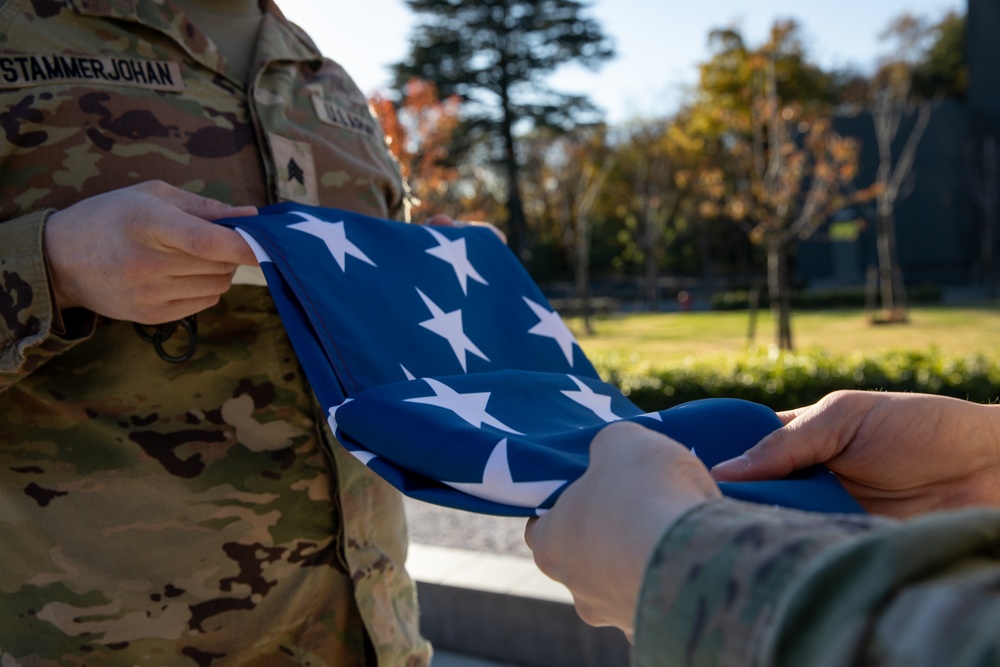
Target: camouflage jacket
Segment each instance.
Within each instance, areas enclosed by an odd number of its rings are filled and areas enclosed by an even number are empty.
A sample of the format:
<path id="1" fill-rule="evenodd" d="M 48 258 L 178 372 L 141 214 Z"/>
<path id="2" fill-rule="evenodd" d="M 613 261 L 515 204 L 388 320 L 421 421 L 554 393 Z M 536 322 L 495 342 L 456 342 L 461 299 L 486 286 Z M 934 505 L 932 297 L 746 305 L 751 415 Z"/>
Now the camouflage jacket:
<path id="1" fill-rule="evenodd" d="M 635 664 L 641 667 L 673 665 L 707 666 L 874 667 L 963 667 L 1000 665 L 1000 511 L 983 509 L 931 514 L 902 523 L 873 517 L 817 515 L 723 500 L 700 506 L 687 514 L 663 537 L 646 571 L 635 623 Z"/>
<path id="2" fill-rule="evenodd" d="M 168 365 L 124 322 L 107 321 L 79 309 L 59 313 L 53 308 L 42 245 L 45 216 L 89 196 L 154 178 L 227 202 L 259 205 L 285 200 L 338 207 L 382 217 L 399 215 L 402 198 L 401 180 L 363 95 L 338 65 L 321 57 L 309 39 L 267 2 L 250 82 L 228 65 L 210 41 L 168 0 L 0 0 L 0 401 L 0 665 L 427 665 L 430 649 L 418 633 L 414 587 L 405 572 L 406 534 L 399 494 L 338 448 L 317 408 L 265 288 L 233 286 L 218 306 L 199 314 L 200 340 L 194 359 Z"/>

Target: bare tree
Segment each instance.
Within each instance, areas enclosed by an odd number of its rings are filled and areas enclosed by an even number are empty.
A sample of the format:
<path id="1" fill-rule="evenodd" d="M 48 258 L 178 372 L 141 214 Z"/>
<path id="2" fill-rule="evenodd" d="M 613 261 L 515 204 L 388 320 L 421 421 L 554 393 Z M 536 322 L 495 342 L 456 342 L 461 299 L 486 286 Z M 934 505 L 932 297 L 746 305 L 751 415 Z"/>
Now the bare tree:
<path id="1" fill-rule="evenodd" d="M 607 156 L 599 166 L 592 162 L 583 160 L 579 162 L 579 173 L 573 188 L 563 200 L 563 215 L 559 218 L 563 232 L 565 246 L 569 249 L 574 269 L 574 297 L 581 305 L 585 333 L 593 335 L 590 285 L 590 261 L 591 255 L 592 221 L 590 214 L 599 193 L 614 163 L 612 156 Z"/>
<path id="2" fill-rule="evenodd" d="M 659 268 L 668 244 L 667 235 L 680 200 L 680 190 L 668 138 L 668 125 L 662 121 L 634 125 L 628 129 L 627 138 L 618 145 L 620 182 L 623 201 L 627 201 L 630 214 L 627 224 L 643 267 L 644 300 L 648 310 L 655 310 L 658 302 Z"/>
<path id="3" fill-rule="evenodd" d="M 929 122 L 932 106 L 928 103 L 920 104 L 914 124 L 898 156 L 893 154 L 893 146 L 897 143 L 902 119 L 911 111 L 908 102 L 911 80 L 908 65 L 898 62 L 885 65 L 876 77 L 870 97 L 870 107 L 879 154 L 879 164 L 876 176 L 876 228 L 879 284 L 882 304 L 882 313 L 879 319 L 884 322 L 906 322 L 907 318 L 905 291 L 896 250 L 895 207 L 912 174 L 917 148 Z"/>
<path id="4" fill-rule="evenodd" d="M 593 233 L 593 219 L 592 212 L 607 178 L 614 165 L 614 158 L 607 150 L 603 130 L 597 129 L 578 132 L 553 139 L 540 134 L 532 145 L 536 148 L 527 163 L 532 174 L 527 191 L 534 194 L 527 199 L 539 220 L 547 221 L 552 238 L 564 252 L 574 275 L 573 299 L 580 309 L 586 334 L 593 334 L 590 283 L 591 240 Z"/>

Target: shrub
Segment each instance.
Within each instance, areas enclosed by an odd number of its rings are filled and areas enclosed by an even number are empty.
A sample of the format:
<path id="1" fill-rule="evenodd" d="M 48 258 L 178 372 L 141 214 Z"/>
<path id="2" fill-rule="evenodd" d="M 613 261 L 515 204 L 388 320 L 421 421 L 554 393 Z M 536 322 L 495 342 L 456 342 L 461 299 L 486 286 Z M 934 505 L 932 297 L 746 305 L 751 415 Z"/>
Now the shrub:
<path id="1" fill-rule="evenodd" d="M 654 366 L 645 361 L 614 354 L 594 355 L 593 362 L 603 378 L 621 389 L 638 406 L 649 411 L 660 410 L 692 400 L 717 397 L 741 398 L 766 405 L 777 411 L 813 404 L 829 392 L 841 389 L 853 389 L 920 392 L 956 397 L 978 402 L 996 402 L 1000 393 L 1000 356 L 990 353 L 951 355 L 936 349 L 922 352 L 909 350 L 875 354 L 858 352 L 848 355 L 833 354 L 822 350 L 782 352 L 758 349 L 746 353 L 684 359 Z"/>
<path id="2" fill-rule="evenodd" d="M 793 309 L 860 308 L 866 306 L 866 293 L 864 288 L 856 287 L 816 291 L 796 291 L 792 293 L 791 304 Z M 715 293 L 709 297 L 710 308 L 717 311 L 736 310 L 747 310 L 749 306 L 750 292 L 746 290 L 735 290 L 735 291 Z M 906 293 L 908 303 L 913 304 L 939 303 L 942 299 L 942 289 L 936 285 L 919 285 L 908 287 Z M 759 308 L 768 308 L 768 296 L 766 290 L 762 290 L 759 295 Z"/>

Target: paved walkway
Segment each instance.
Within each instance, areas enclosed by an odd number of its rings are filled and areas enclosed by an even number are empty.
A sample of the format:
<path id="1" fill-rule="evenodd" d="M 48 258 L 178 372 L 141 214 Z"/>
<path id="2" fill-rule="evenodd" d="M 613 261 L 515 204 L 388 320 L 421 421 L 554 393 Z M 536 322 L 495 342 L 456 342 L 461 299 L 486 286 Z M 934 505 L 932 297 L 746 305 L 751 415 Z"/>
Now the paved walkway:
<path id="1" fill-rule="evenodd" d="M 526 558 L 418 544 L 410 544 L 406 570 L 416 581 L 450 587 L 501 594 L 506 594 L 572 605 L 572 595 L 564 586 L 549 578 L 540 571 L 532 560 Z"/>
<path id="2" fill-rule="evenodd" d="M 417 543 L 410 546 L 406 568 L 416 582 L 420 601 L 423 633 L 436 649 L 432 667 L 628 667 L 630 650 L 623 634 L 613 628 L 593 628 L 583 623 L 576 614 L 569 591 L 540 572 L 531 558 Z"/>

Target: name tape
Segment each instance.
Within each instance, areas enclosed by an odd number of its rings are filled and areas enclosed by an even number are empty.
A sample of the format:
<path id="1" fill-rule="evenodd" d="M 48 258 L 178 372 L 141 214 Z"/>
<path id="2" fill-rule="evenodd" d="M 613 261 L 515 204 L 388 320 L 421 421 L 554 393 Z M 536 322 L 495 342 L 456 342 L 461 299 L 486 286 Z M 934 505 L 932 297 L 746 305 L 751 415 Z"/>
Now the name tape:
<path id="1" fill-rule="evenodd" d="M 176 92 L 184 91 L 184 87 L 179 64 L 173 61 L 138 59 L 111 56 L 51 55 L 28 54 L 24 55 L 0 55 L 0 89 L 11 89 L 53 83 L 102 83 L 143 88 L 157 91 Z"/>

